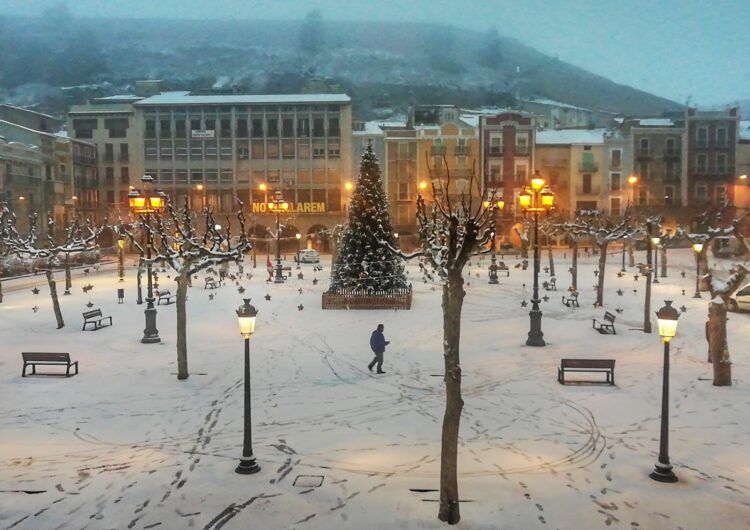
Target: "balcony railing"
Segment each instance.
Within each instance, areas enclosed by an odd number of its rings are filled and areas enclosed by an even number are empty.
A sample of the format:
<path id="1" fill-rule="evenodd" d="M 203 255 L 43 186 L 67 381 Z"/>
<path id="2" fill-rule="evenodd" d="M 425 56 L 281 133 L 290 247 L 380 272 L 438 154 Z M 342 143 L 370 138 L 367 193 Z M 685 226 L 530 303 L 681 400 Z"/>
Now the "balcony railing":
<path id="1" fill-rule="evenodd" d="M 582 186 L 576 186 L 576 194 L 580 196 L 581 195 L 600 195 L 600 186 L 592 186 L 588 187 Z"/>
<path id="2" fill-rule="evenodd" d="M 675 148 L 665 148 L 664 153 L 664 158 L 679 158 L 681 155 L 680 150 Z"/>
<path id="3" fill-rule="evenodd" d="M 579 163 L 579 171 L 584 172 L 597 172 L 599 168 L 598 163 L 594 162 L 583 162 Z"/>
<path id="4" fill-rule="evenodd" d="M 471 148 L 468 146 L 457 146 L 455 149 L 455 155 L 458 156 L 469 156 L 471 153 Z"/>
<path id="5" fill-rule="evenodd" d="M 430 151 L 431 156 L 442 156 L 446 154 L 446 150 L 445 146 L 431 146 Z"/>
<path id="6" fill-rule="evenodd" d="M 514 149 L 514 153 L 517 155 L 528 155 L 530 152 L 530 147 L 527 145 L 515 145 Z"/>
<path id="7" fill-rule="evenodd" d="M 129 155 L 125 155 L 121 154 L 118 158 L 118 161 L 122 163 L 128 163 L 129 161 Z"/>
<path id="8" fill-rule="evenodd" d="M 700 175 L 729 175 L 734 173 L 734 168 L 728 165 L 724 166 L 715 166 L 709 165 L 707 166 L 695 166 L 690 168 L 690 173 Z"/>
<path id="9" fill-rule="evenodd" d="M 648 148 L 641 148 L 637 150 L 636 155 L 639 158 L 648 158 L 652 156 L 652 151 Z"/>
<path id="10" fill-rule="evenodd" d="M 622 162 L 620 161 L 610 161 L 609 169 L 617 171 L 622 169 Z"/>
<path id="11" fill-rule="evenodd" d="M 542 158 L 541 163 L 542 167 L 566 167 L 568 164 L 568 159 L 562 158 Z"/>
<path id="12" fill-rule="evenodd" d="M 501 146 L 490 146 L 489 151 L 490 154 L 497 155 L 502 155 L 503 153 L 503 147 Z"/>

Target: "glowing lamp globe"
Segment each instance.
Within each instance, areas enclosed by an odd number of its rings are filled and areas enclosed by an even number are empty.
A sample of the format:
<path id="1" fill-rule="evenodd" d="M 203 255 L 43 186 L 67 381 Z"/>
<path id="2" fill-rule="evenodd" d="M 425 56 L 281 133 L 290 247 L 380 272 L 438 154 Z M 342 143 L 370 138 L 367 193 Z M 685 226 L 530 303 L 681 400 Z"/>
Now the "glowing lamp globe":
<path id="1" fill-rule="evenodd" d="M 676 335 L 679 313 L 675 308 L 671 306 L 672 301 L 668 300 L 665 300 L 665 306 L 664 306 L 656 312 L 658 323 L 659 333 L 664 342 L 668 342 Z"/>
<path id="2" fill-rule="evenodd" d="M 240 331 L 243 338 L 248 339 L 253 335 L 255 331 L 256 317 L 258 313 L 257 309 L 252 305 L 250 303 L 251 299 L 247 298 L 242 300 L 245 303 L 236 310 Z"/>

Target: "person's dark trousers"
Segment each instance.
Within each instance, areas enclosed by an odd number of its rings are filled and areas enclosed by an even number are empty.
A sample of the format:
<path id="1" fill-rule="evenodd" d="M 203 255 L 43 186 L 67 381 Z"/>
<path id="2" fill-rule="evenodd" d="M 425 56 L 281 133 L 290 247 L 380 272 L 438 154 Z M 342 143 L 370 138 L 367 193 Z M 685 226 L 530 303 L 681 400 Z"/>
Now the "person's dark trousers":
<path id="1" fill-rule="evenodd" d="M 383 362 L 383 358 L 384 354 L 382 352 L 380 353 L 375 353 L 375 356 L 371 363 L 368 366 L 369 370 L 372 371 L 374 365 L 377 363 L 377 372 L 379 373 L 383 372 L 382 368 Z"/>

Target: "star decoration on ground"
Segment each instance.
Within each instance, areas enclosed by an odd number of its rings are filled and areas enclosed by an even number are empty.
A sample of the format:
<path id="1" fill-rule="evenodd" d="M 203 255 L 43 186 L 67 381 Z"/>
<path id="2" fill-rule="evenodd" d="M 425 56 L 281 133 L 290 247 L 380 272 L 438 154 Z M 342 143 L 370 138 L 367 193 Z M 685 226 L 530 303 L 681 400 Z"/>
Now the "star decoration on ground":
<path id="1" fill-rule="evenodd" d="M 634 281 L 638 281 L 639 277 L 639 274 L 635 274 L 634 277 Z"/>
<path id="2" fill-rule="evenodd" d="M 683 304 L 680 308 L 681 313 L 685 313 L 687 310 L 686 306 L 684 305 Z"/>
<path id="3" fill-rule="evenodd" d="M 265 296 L 265 300 L 268 301 L 272 300 L 271 299 L 271 295 L 270 294 L 266 294 Z"/>
<path id="4" fill-rule="evenodd" d="M 598 277 L 599 273 L 599 272 L 598 268 L 597 270 L 594 270 L 594 275 Z"/>
<path id="5" fill-rule="evenodd" d="M 621 271 L 617 273 L 618 278 L 621 278 L 626 274 Z"/>
<path id="6" fill-rule="evenodd" d="M 623 311 L 623 309 L 621 308 L 616 308 L 615 311 L 619 314 L 621 314 Z"/>
<path id="7" fill-rule="evenodd" d="M 633 289 L 633 293 L 636 294 L 637 294 L 638 290 L 637 292 L 637 289 Z"/>
<path id="8" fill-rule="evenodd" d="M 32 293 L 36 295 L 39 294 L 40 290 L 36 287 L 32 289 Z"/>
<path id="9" fill-rule="evenodd" d="M 299 288 L 298 291 L 299 294 L 302 294 L 303 291 L 302 288 Z"/>
<path id="10" fill-rule="evenodd" d="M 86 304 L 86 307 L 90 308 L 93 307 L 94 304 L 90 301 Z"/>
<path id="11" fill-rule="evenodd" d="M 549 302 L 550 297 L 546 295 L 544 296 L 543 296 L 542 300 L 545 302 Z"/>
<path id="12" fill-rule="evenodd" d="M 301 280 L 302 279 L 304 278 L 303 273 L 301 272 L 297 274 L 297 278 Z"/>
<path id="13" fill-rule="evenodd" d="M 252 275 L 251 273 L 247 273 L 246 276 L 247 279 L 250 280 L 252 279 Z"/>
<path id="14" fill-rule="evenodd" d="M 89 274 L 90 270 L 91 269 L 85 268 L 87 269 L 83 269 L 84 274 L 87 275 Z"/>
<path id="15" fill-rule="evenodd" d="M 468 280 L 466 284 L 467 286 L 467 287 L 471 285 L 469 281 Z"/>
<path id="16" fill-rule="evenodd" d="M 36 306 L 36 305 L 32 307 L 32 309 L 34 313 L 38 312 L 39 308 L 39 306 Z"/>
<path id="17" fill-rule="evenodd" d="M 300 303 L 297 307 L 298 311 L 302 311 L 304 308 L 305 307 L 301 304 Z"/>
<path id="18" fill-rule="evenodd" d="M 547 275 L 548 274 L 550 269 L 548 268 L 550 267 L 546 266 L 544 267 L 544 271 Z"/>
<path id="19" fill-rule="evenodd" d="M 87 285 L 82 287 L 82 289 L 84 293 L 88 293 L 89 291 L 93 289 L 93 285 L 89 284 Z"/>
<path id="20" fill-rule="evenodd" d="M 209 299 L 210 301 L 214 300 L 214 294 L 212 293 L 209 294 Z"/>
<path id="21" fill-rule="evenodd" d="M 239 288 L 238 286 L 237 292 L 241 294 L 245 292 L 245 288 L 241 286 Z"/>
<path id="22" fill-rule="evenodd" d="M 623 296 L 624 293 L 622 289 L 619 289 L 616 291 L 618 296 Z"/>
<path id="23" fill-rule="evenodd" d="M 316 279 L 315 277 L 313 280 L 313 285 L 317 285 L 318 281 L 317 277 Z"/>
<path id="24" fill-rule="evenodd" d="M 681 290 L 683 297 L 686 293 L 686 290 L 684 289 Z"/>
<path id="25" fill-rule="evenodd" d="M 521 303 L 521 307 L 527 307 L 528 304 L 527 304 L 526 300 L 523 300 Z"/>

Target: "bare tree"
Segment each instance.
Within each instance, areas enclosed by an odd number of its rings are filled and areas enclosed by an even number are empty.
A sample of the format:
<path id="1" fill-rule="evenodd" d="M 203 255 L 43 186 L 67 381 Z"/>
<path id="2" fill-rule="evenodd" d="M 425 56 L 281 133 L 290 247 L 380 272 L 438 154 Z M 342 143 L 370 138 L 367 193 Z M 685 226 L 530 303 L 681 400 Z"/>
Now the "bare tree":
<path id="1" fill-rule="evenodd" d="M 165 215 L 156 216 L 154 227 L 140 219 L 140 223 L 144 229 L 151 232 L 153 242 L 151 263 L 167 263 L 176 273 L 177 355 L 178 379 L 183 380 L 189 378 L 187 354 L 186 320 L 186 303 L 187 291 L 192 275 L 207 268 L 232 261 L 239 263 L 243 260 L 244 253 L 252 248 L 245 229 L 245 219 L 242 209 L 243 203 L 238 200 L 240 208 L 236 216 L 239 222 L 238 238 L 234 241 L 231 235 L 231 224 L 229 216 L 226 221 L 226 227 L 222 233 L 218 227 L 211 209 L 205 209 L 205 227 L 202 234 L 198 234 L 196 215 L 189 209 L 187 196 L 184 209 L 177 211 L 169 201 Z M 123 225 L 120 230 L 128 236 L 136 247 L 143 253 L 143 249 L 132 233 Z"/>
<path id="2" fill-rule="evenodd" d="M 731 386 L 732 382 L 731 373 L 731 360 L 728 347 L 726 326 L 727 318 L 727 307 L 730 296 L 739 288 L 747 275 L 750 271 L 743 265 L 737 264 L 730 269 L 728 278 L 721 280 L 714 278 L 712 272 L 707 275 L 707 281 L 711 296 L 709 311 L 708 329 L 710 360 L 713 366 L 713 386 Z"/>
<path id="3" fill-rule="evenodd" d="M 610 217 L 602 214 L 594 216 L 582 216 L 574 221 L 557 225 L 558 229 L 568 233 L 576 239 L 591 238 L 599 251 L 597 294 L 595 305 L 603 306 L 604 279 L 607 253 L 607 248 L 612 241 L 633 237 L 640 229 L 630 226 L 630 214 L 627 208 L 622 219 L 617 221 Z"/>
<path id="4" fill-rule="evenodd" d="M 457 466 L 459 426 L 463 405 L 461 393 L 460 337 L 462 304 L 465 296 L 463 270 L 472 255 L 489 252 L 494 226 L 493 215 L 496 202 L 494 194 L 488 197 L 483 196 L 473 173 L 460 194 L 460 199 L 451 199 L 448 193 L 451 182 L 450 172 L 445 164 L 446 179 L 441 182 L 439 190 L 432 186 L 434 200 L 430 209 L 420 193 L 417 199 L 417 218 L 422 249 L 408 255 L 390 246 L 391 251 L 407 259 L 421 258 L 420 268 L 433 271 L 429 275 L 436 274 L 442 284 L 444 379 L 446 391 L 446 403 L 442 429 L 439 520 L 456 525 L 460 519 Z M 471 194 L 474 186 L 477 194 L 482 196 L 478 203 L 474 203 Z M 485 197 L 493 207 L 485 209 L 483 204 Z M 383 238 L 381 244 L 388 245 Z"/>
<path id="5" fill-rule="evenodd" d="M 40 240 L 38 232 L 38 214 L 29 215 L 29 228 L 27 236 L 21 236 L 16 227 L 16 215 L 4 205 L 0 213 L 0 239 L 8 251 L 21 258 L 37 260 L 47 260 L 46 276 L 57 324 L 57 329 L 61 329 L 65 324 L 60 307 L 57 293 L 56 282 L 53 278 L 53 268 L 57 257 L 63 253 L 66 257 L 70 254 L 91 250 L 97 248 L 96 238 L 106 226 L 106 222 L 100 227 L 95 229 L 88 220 L 82 225 L 78 218 L 73 218 L 67 225 L 64 232 L 65 242 L 57 243 L 54 239 L 55 230 L 53 218 L 50 214 L 47 218 L 47 231 L 46 238 Z"/>

